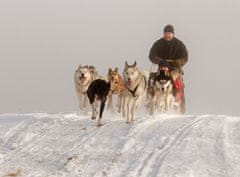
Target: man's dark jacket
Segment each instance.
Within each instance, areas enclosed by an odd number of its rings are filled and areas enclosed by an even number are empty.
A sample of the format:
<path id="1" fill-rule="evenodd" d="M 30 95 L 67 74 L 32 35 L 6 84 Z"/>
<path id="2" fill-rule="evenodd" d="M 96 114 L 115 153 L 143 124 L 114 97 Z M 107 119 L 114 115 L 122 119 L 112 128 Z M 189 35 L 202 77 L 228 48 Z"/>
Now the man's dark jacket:
<path id="1" fill-rule="evenodd" d="M 175 37 L 170 41 L 168 41 L 163 38 L 160 39 L 155 42 L 152 47 L 150 51 L 149 57 L 152 62 L 156 64 L 159 64 L 159 62 L 162 58 L 170 62 L 169 63 L 172 68 L 182 70 L 182 67 L 187 63 L 188 59 L 188 53 L 186 48 L 182 41 L 181 41 Z"/>

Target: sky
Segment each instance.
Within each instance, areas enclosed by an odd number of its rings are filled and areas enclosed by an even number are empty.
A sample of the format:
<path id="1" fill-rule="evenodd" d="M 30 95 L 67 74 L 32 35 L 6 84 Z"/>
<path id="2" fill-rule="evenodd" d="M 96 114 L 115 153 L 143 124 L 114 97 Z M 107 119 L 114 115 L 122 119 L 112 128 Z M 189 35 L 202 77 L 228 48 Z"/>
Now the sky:
<path id="1" fill-rule="evenodd" d="M 1 84 L 0 101 L 0 113 L 50 112 L 48 113 L 78 111 L 78 103 L 74 87 L 74 73 L 79 64 L 94 64 L 100 74 L 105 75 L 109 67 L 119 67 L 122 72 L 125 61 L 132 63 L 136 60 L 140 69 L 149 71 L 151 63 L 148 58 L 150 48 L 155 41 L 162 37 L 163 27 L 167 24 L 174 24 L 176 36 L 185 43 L 189 53 L 189 61 L 184 68 L 185 74 L 184 76 L 187 114 L 225 114 L 235 116 L 240 116 L 239 106 L 240 90 L 239 68 L 240 64 L 239 53 L 240 39 L 239 35 L 240 25 L 238 18 L 240 14 L 240 2 L 236 0 L 203 0 L 199 1 L 185 0 L 171 0 L 165 1 L 157 0 L 36 0 L 0 0 L 0 80 Z"/>

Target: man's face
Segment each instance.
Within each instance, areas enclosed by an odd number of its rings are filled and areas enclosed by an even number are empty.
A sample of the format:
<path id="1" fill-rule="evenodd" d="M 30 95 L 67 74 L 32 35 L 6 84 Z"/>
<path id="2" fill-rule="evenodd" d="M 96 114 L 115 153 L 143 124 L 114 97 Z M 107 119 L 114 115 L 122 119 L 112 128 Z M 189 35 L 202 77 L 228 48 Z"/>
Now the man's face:
<path id="1" fill-rule="evenodd" d="M 170 32 L 164 32 L 164 39 L 168 41 L 171 41 L 174 37 L 174 33 Z"/>
<path id="2" fill-rule="evenodd" d="M 160 65 L 159 70 L 165 71 L 168 71 L 170 69 L 166 66 L 161 66 Z"/>

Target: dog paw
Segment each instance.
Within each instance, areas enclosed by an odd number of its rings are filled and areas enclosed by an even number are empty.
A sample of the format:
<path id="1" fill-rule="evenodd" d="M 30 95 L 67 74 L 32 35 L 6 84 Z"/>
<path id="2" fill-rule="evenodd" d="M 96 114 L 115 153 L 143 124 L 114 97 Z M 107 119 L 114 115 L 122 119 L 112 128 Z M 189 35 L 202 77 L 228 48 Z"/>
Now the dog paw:
<path id="1" fill-rule="evenodd" d="M 129 120 L 128 121 L 127 119 L 126 124 L 131 124 L 133 122 Z"/>
<path id="2" fill-rule="evenodd" d="M 96 127 L 100 127 L 104 125 L 105 124 L 100 123 L 96 125 L 98 126 Z"/>

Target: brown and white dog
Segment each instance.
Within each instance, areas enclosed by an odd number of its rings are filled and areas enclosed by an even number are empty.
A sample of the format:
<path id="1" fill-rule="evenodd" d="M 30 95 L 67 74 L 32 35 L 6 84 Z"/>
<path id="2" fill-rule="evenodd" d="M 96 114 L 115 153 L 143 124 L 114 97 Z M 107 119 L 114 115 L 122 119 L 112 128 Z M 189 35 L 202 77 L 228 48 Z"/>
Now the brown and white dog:
<path id="1" fill-rule="evenodd" d="M 123 98 L 122 115 L 127 118 L 126 122 L 129 123 L 133 121 L 135 112 L 140 105 L 142 98 L 145 96 L 147 87 L 147 81 L 145 75 L 137 68 L 137 64 L 136 62 L 132 65 L 128 65 L 126 61 L 125 66 L 123 73 L 124 80 L 125 84 L 125 88 L 123 94 Z"/>
<path id="2" fill-rule="evenodd" d="M 74 77 L 75 84 L 75 88 L 79 101 L 79 108 L 85 112 L 86 114 L 88 103 L 87 93 L 86 93 L 88 88 L 92 81 L 98 78 L 99 77 L 96 70 L 94 66 L 89 66 L 87 65 L 83 66 L 81 64 L 75 72 Z"/>
<path id="3" fill-rule="evenodd" d="M 122 102 L 122 97 L 124 89 L 124 82 L 122 76 L 119 74 L 117 66 L 115 69 L 109 68 L 108 75 L 107 74 L 108 80 L 111 84 L 111 87 L 109 95 L 108 108 L 114 109 L 113 108 L 112 102 L 113 96 L 113 95 L 117 95 L 117 108 L 119 113 L 121 112 Z"/>

